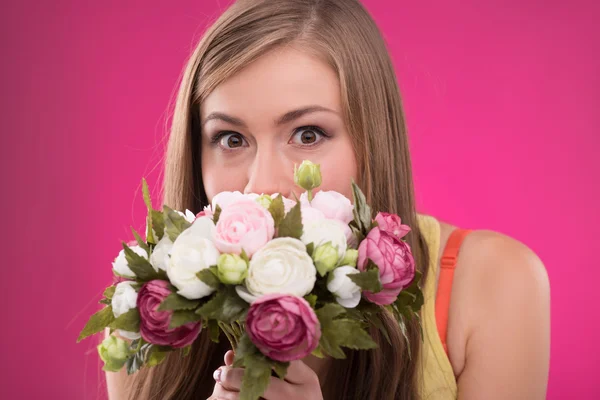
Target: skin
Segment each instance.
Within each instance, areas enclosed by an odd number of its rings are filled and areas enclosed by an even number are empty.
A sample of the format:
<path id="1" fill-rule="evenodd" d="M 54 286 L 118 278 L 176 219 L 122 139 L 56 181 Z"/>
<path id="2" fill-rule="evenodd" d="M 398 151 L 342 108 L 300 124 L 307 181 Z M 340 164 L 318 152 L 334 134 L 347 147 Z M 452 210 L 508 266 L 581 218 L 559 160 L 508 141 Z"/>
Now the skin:
<path id="1" fill-rule="evenodd" d="M 202 152 L 203 179 L 209 200 L 218 192 L 235 190 L 258 193 L 281 193 L 289 198 L 300 191 L 293 183 L 293 166 L 305 159 L 321 164 L 323 175 L 322 190 L 335 190 L 351 198 L 350 181 L 357 176 L 357 167 L 349 135 L 342 120 L 339 82 L 334 72 L 319 60 L 295 48 L 286 48 L 265 55 L 217 87 L 202 105 L 201 116 L 203 125 Z M 451 294 L 447 340 L 450 361 L 459 386 L 459 399 L 545 399 L 549 364 L 550 318 L 549 282 L 544 266 L 536 255 L 522 243 L 501 234 L 489 231 L 473 231 L 465 240 L 461 248 Z M 286 381 L 273 379 L 264 397 L 268 400 L 284 398 L 288 400 L 322 399 L 318 380 L 326 372 L 327 362 L 311 357 L 291 363 Z M 223 365 L 214 375 L 216 382 L 211 399 L 238 399 L 242 370 L 231 368 L 233 353 L 227 352 Z M 118 399 L 125 373 L 107 373 L 110 399 Z M 289 111 L 317 106 L 332 110 L 306 113 L 299 118 L 280 124 L 274 123 Z M 450 234 L 456 227 L 442 222 L 440 255 Z M 320 131 L 304 126 L 317 126 L 330 137 L 321 137 Z"/>

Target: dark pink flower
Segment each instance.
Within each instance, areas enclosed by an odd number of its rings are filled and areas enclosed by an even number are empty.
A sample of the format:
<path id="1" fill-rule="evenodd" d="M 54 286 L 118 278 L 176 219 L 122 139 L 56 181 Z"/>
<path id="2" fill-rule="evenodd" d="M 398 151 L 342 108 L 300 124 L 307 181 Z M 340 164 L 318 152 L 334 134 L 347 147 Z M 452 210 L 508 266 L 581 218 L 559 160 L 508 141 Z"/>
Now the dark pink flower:
<path id="1" fill-rule="evenodd" d="M 277 361 L 286 362 L 301 359 L 308 355 L 317 347 L 321 334 L 320 324 L 314 312 L 306 300 L 300 297 L 278 294 L 270 294 L 261 297 L 251 304 L 246 321 L 246 330 L 250 338 L 263 354 Z"/>
<path id="2" fill-rule="evenodd" d="M 401 218 L 395 214 L 391 214 L 383 212 L 379 212 L 376 217 L 375 220 L 382 231 L 386 231 L 391 233 L 399 239 L 403 238 L 407 234 L 411 231 L 410 227 L 401 223 Z"/>
<path id="3" fill-rule="evenodd" d="M 358 250 L 358 261 L 357 266 L 360 271 L 364 271 L 367 266 L 367 260 L 370 259 L 378 266 L 380 279 L 383 286 L 383 290 L 377 293 L 365 291 L 363 293 L 368 300 L 376 304 L 383 305 L 387 305 L 394 302 L 402 289 L 409 285 L 413 280 L 415 273 L 415 262 L 409 245 L 392 234 L 378 227 L 374 227 L 360 244 Z"/>
<path id="4" fill-rule="evenodd" d="M 168 287 L 168 282 L 161 280 L 152 280 L 143 285 L 138 294 L 137 301 L 137 305 L 140 315 L 140 333 L 144 340 L 152 344 L 170 346 L 176 348 L 184 347 L 192 343 L 196 338 L 200 332 L 201 326 L 201 322 L 192 322 L 170 330 L 169 327 L 173 311 L 156 311 L 162 301 L 172 293 Z"/>

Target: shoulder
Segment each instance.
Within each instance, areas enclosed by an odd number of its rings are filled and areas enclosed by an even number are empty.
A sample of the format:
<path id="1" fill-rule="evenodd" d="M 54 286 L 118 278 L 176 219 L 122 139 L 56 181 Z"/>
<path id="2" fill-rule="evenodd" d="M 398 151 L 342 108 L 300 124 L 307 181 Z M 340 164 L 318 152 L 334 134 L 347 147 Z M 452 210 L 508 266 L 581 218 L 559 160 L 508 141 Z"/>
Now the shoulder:
<path id="1" fill-rule="evenodd" d="M 484 393 L 473 387 L 484 383 L 492 388 L 505 384 L 505 388 L 494 394 L 490 390 L 490 399 L 502 395 L 512 398 L 519 398 L 526 393 L 536 399 L 547 377 L 549 350 L 549 327 L 550 291 L 548 275 L 542 261 L 529 247 L 515 239 L 497 232 L 486 230 L 477 230 L 471 232 L 465 239 L 461 247 L 455 273 L 449 315 L 447 339 L 451 362 L 456 375 L 461 377 L 463 394 L 470 391 L 481 398 Z M 442 223 L 441 246 L 442 250 L 453 227 Z M 525 371 L 528 365 L 530 373 L 526 378 L 531 379 L 530 383 L 518 383 L 523 377 L 513 376 L 515 370 Z M 511 383 L 497 380 L 498 375 L 512 378 Z M 517 391 L 505 392 L 518 386 Z"/>

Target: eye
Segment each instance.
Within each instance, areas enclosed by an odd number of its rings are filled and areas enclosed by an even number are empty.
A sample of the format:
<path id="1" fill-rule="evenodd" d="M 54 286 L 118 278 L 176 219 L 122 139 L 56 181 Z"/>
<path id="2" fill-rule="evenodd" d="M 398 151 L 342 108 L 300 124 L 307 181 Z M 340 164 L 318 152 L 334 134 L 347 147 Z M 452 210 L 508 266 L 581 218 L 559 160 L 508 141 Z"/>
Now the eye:
<path id="1" fill-rule="evenodd" d="M 291 140 L 290 138 L 290 143 L 302 146 L 311 146 L 315 145 L 321 141 L 322 139 L 327 137 L 323 130 L 315 126 L 305 126 L 296 129 L 293 134 Z"/>
<path id="2" fill-rule="evenodd" d="M 219 132 L 212 140 L 212 142 L 218 145 L 225 150 L 233 150 L 237 148 L 249 146 L 241 134 L 233 132 Z"/>

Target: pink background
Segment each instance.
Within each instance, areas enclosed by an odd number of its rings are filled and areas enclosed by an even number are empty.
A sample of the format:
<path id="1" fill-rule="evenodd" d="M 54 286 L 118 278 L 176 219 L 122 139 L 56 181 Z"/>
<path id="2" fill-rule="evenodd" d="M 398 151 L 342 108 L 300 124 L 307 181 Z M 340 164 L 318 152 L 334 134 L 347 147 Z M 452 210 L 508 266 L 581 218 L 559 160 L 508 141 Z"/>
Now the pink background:
<path id="1" fill-rule="evenodd" d="M 85 399 L 105 398 L 94 339 L 75 345 L 75 339 L 111 277 L 110 262 L 119 250 L 119 239 L 130 239 L 129 225 L 142 226 L 144 209 L 138 183 L 146 175 L 156 194 L 165 122 L 180 71 L 199 34 L 227 3 L 217 0 L 165 2 L 159 1 L 12 1 L 1 2 L 0 19 L 3 143 L 1 147 L 2 207 L 6 221 L 2 247 L 9 250 L 3 262 L 0 292 L 4 298 L 1 349 L 0 398 L 38 398 Z M 600 361 L 598 266 L 598 151 L 600 123 L 600 56 L 599 7 L 594 2 L 524 1 L 373 1 L 364 1 L 385 33 L 398 71 L 408 118 L 420 209 L 464 227 L 492 229 L 512 235 L 534 249 L 545 262 L 552 284 L 552 346 L 549 399 L 591 399 L 600 397 L 597 366 Z"/>

